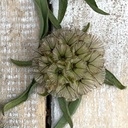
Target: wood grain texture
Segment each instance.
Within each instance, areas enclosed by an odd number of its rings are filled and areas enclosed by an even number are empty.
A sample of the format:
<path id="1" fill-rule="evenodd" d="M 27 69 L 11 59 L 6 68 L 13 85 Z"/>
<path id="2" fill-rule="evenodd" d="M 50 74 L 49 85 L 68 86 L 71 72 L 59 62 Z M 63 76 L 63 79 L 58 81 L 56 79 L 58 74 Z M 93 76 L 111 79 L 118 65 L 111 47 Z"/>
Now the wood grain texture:
<path id="1" fill-rule="evenodd" d="M 128 0 L 97 0 L 97 4 L 98 4 L 100 8 L 110 13 L 109 17 L 98 14 L 91 10 L 89 6 L 82 0 L 69 0 L 67 12 L 61 25 L 65 28 L 66 27 L 71 29 L 75 28 L 82 29 L 88 22 L 92 23 L 88 33 L 90 33 L 100 38 L 105 46 L 105 67 L 115 74 L 115 75 L 123 84 L 128 85 L 128 48 Z M 120 90 L 116 88 L 107 86 L 108 85 L 103 85 L 102 87 L 91 92 L 87 95 L 83 97 L 81 104 L 79 108 L 73 117 L 74 128 L 128 128 L 128 89 L 124 90 Z M 58 104 L 54 97 L 52 104 L 52 115 L 53 126 L 55 125 L 61 114 Z M 51 0 L 54 8 L 54 13 L 57 17 L 58 4 L 58 0 Z M 70 128 L 67 124 L 65 128 Z"/>
<path id="2" fill-rule="evenodd" d="M 0 3 L 0 84 L 0 103 L 3 104 L 16 97 L 24 91 L 29 84 L 30 84 L 33 77 L 33 72 L 32 68 L 27 67 L 27 68 L 20 68 L 16 66 L 10 62 L 10 58 L 22 60 L 28 60 L 32 59 L 34 52 L 38 45 L 39 27 L 39 22 L 38 17 L 36 13 L 33 0 L 1 0 Z M 4 128 L 45 128 L 45 114 L 46 116 L 45 107 L 45 98 L 41 97 L 37 95 L 37 89 L 35 89 L 33 93 L 26 102 L 12 109 L 7 112 L 6 113 L 4 117 L 0 116 L 0 123 L 4 122 L 5 124 Z"/>

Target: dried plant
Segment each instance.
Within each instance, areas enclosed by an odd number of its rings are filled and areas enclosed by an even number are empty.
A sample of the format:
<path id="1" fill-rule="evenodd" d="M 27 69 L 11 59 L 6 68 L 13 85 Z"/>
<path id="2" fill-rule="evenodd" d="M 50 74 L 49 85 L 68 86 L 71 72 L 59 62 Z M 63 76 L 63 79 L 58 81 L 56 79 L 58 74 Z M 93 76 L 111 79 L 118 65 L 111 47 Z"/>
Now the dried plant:
<path id="1" fill-rule="evenodd" d="M 103 60 L 104 50 L 101 41 L 96 38 L 81 31 L 77 30 L 57 30 L 48 36 L 44 38 L 41 42 L 42 45 L 40 47 L 38 51 L 38 56 L 34 58 L 34 66 L 36 70 L 35 76 L 35 80 L 44 87 L 47 92 L 58 97 L 64 97 L 65 99 L 70 101 L 78 99 L 80 96 L 86 94 L 87 92 L 100 85 L 104 82 L 105 77 L 104 58 Z"/>

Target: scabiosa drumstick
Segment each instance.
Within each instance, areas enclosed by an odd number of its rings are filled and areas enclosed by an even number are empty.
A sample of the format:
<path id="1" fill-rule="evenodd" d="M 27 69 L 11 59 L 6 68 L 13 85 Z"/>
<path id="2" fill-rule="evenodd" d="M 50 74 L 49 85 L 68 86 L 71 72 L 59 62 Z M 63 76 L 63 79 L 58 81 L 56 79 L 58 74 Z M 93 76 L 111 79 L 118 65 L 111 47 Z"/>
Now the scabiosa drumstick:
<path id="1" fill-rule="evenodd" d="M 77 99 L 82 95 L 84 95 L 89 91 L 103 84 L 105 77 L 104 59 L 103 58 L 104 53 L 104 49 L 101 41 L 99 40 L 95 37 L 91 35 L 85 33 L 79 30 L 57 30 L 43 39 L 41 42 L 41 46 L 38 50 L 38 55 L 34 58 L 33 63 L 33 64 L 35 68 L 35 79 L 37 83 L 42 84 L 42 87 L 49 93 L 55 96 L 59 97 L 63 97 L 67 100 L 70 101 Z"/>

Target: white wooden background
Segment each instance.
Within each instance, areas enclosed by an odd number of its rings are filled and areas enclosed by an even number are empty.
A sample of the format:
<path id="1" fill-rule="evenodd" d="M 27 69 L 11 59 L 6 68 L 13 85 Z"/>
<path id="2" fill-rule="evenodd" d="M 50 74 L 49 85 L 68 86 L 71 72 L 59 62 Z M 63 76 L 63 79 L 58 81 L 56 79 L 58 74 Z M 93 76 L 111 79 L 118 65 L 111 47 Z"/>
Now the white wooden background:
<path id="1" fill-rule="evenodd" d="M 23 92 L 30 83 L 33 77 L 32 72 L 33 72 L 32 68 L 20 68 L 16 66 L 10 62 L 10 58 L 22 60 L 30 60 L 34 51 L 34 49 L 36 49 L 38 45 L 38 39 L 39 25 L 38 18 L 35 11 L 34 4 L 33 0 L 1 0 L 0 3 L 0 103 L 3 103 L 9 101 L 10 97 L 12 99 L 16 97 Z M 32 96 L 24 103 L 13 109 L 12 109 L 5 114 L 4 120 L 0 119 L 0 122 L 5 122 L 5 127 L 3 128 L 45 128 L 45 118 L 46 114 L 45 109 L 45 100 L 43 97 L 39 97 L 36 93 L 35 89 Z M 1 116 L 0 118 L 2 118 L 2 114 Z"/>
<path id="2" fill-rule="evenodd" d="M 38 18 L 35 11 L 33 0 L 1 0 L 0 3 L 0 69 L 0 103 L 7 102 L 11 97 L 12 99 L 25 90 L 25 89 L 31 81 L 32 77 L 33 77 L 31 68 L 20 68 L 10 63 L 9 59 L 12 58 L 26 60 L 32 58 L 33 50 L 37 47 L 37 43 L 39 26 Z M 63 27 L 74 28 L 82 29 L 89 21 L 91 25 L 89 32 L 99 37 L 103 42 L 105 46 L 105 66 L 115 74 L 120 80 L 123 84 L 128 85 L 128 43 L 128 0 L 97 0 L 99 7 L 107 11 L 112 15 L 108 16 L 105 16 L 98 14 L 91 10 L 86 3 L 82 0 L 69 0 L 69 4 L 67 12 L 62 24 Z M 110 87 L 103 85 L 103 87 L 94 91 L 83 97 L 82 102 L 77 112 L 73 117 L 74 124 L 74 128 L 128 128 L 128 89 L 121 91 L 113 87 Z M 33 94 L 28 100 L 28 101 L 13 109 L 5 113 L 5 128 L 45 128 L 45 99 L 36 95 L 36 89 Z M 55 99 L 53 99 L 52 106 L 52 127 L 56 123 L 60 116 L 60 112 L 57 103 Z M 57 16 L 57 10 L 58 6 L 57 1 L 59 0 L 50 0 L 54 7 L 54 12 Z M 68 125 L 65 127 L 68 128 Z"/>
<path id="3" fill-rule="evenodd" d="M 128 0 L 96 0 L 99 7 L 106 11 L 110 13 L 110 16 L 105 16 L 98 14 L 91 10 L 89 6 L 82 0 L 69 0 L 67 13 L 62 23 L 62 27 L 75 28 L 81 29 L 89 22 L 92 24 L 88 32 L 99 37 L 103 42 L 105 46 L 105 64 L 106 68 L 113 72 L 120 80 L 123 84 L 128 85 Z M 122 91 L 113 87 L 108 86 L 104 85 L 99 89 L 95 90 L 87 95 L 83 97 L 82 102 L 78 110 L 73 117 L 74 128 L 128 128 L 128 89 Z M 57 103 L 55 98 L 52 103 L 52 110 L 53 127 L 55 123 L 56 123 L 60 116 L 60 111 Z M 58 0 L 52 0 L 54 8 L 54 12 L 57 16 L 58 5 L 57 4 Z M 68 124 L 65 128 L 69 128 Z"/>

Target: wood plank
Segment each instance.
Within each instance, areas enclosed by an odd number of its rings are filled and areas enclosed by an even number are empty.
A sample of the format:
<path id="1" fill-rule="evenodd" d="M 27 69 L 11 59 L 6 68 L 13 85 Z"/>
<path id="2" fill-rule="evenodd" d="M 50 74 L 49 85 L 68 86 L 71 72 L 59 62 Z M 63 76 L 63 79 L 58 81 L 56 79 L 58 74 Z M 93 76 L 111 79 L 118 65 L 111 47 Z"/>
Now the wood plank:
<path id="1" fill-rule="evenodd" d="M 101 39 L 104 44 L 105 48 L 105 67 L 115 74 L 123 84 L 128 85 L 128 63 L 127 65 L 128 59 L 128 4 L 128 0 L 96 0 L 99 7 L 106 11 L 110 13 L 110 16 L 105 16 L 98 14 L 91 10 L 89 6 L 85 2 L 84 0 L 69 0 L 67 12 L 61 26 L 72 29 L 76 28 L 81 29 L 89 22 L 92 23 L 88 33 L 95 35 Z M 127 99 L 128 89 L 124 90 L 120 90 L 116 88 L 103 85 L 102 87 L 91 92 L 87 95 L 83 97 L 81 104 L 79 108 L 73 117 L 74 128 L 128 128 L 128 101 Z M 52 107 L 52 127 L 54 126 L 61 115 L 61 113 L 57 103 L 56 98 L 53 98 Z M 57 17 L 58 4 L 58 0 L 52 0 L 53 7 L 54 11 Z M 65 128 L 70 128 L 67 124 Z"/>
<path id="2" fill-rule="evenodd" d="M 4 103 L 16 97 L 24 91 L 29 84 L 30 84 L 33 77 L 33 72 L 32 68 L 29 67 L 25 68 L 20 68 L 16 66 L 10 62 L 10 58 L 22 60 L 29 60 L 33 58 L 34 52 L 38 45 L 39 25 L 39 21 L 35 10 L 34 3 L 32 0 L 1 0 L 0 3 L 0 63 L 0 84 L 1 82 L 0 89 L 0 103 Z M 37 89 L 35 89 L 33 93 L 28 100 L 24 103 L 12 109 L 7 112 L 6 113 L 3 120 L 0 119 L 0 121 L 4 122 L 5 124 L 4 128 L 45 128 L 45 118 L 46 114 L 45 109 L 45 98 L 41 97 L 37 95 Z"/>

